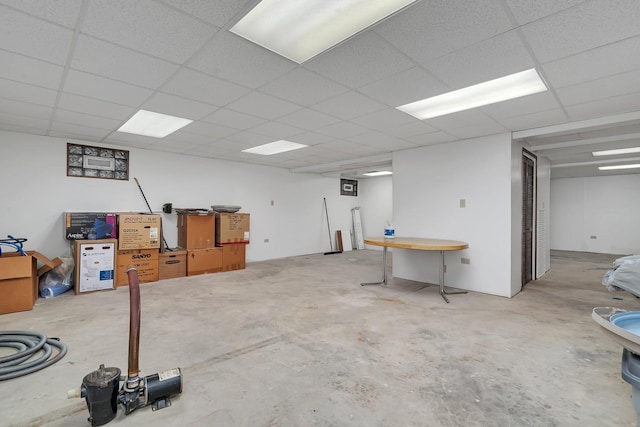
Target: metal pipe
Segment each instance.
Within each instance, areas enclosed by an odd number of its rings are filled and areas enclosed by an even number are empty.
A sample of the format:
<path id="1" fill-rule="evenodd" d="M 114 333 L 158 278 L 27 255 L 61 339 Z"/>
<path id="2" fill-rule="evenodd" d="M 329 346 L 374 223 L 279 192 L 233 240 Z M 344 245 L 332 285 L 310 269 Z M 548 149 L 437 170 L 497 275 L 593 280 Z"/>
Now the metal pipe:
<path id="1" fill-rule="evenodd" d="M 130 298 L 130 314 L 129 337 L 128 371 L 128 378 L 134 378 L 139 376 L 139 348 L 140 326 L 140 295 L 138 275 L 136 268 L 130 265 L 126 272 L 128 277 Z"/>

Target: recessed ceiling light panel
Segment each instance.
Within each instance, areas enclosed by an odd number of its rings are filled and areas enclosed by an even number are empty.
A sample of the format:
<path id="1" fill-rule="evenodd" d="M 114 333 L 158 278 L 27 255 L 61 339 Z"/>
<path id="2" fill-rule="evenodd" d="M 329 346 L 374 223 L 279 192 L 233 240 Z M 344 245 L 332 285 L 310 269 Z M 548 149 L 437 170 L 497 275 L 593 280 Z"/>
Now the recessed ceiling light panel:
<path id="1" fill-rule="evenodd" d="M 640 168 L 640 164 L 630 164 L 626 165 L 618 165 L 606 166 L 602 166 L 597 169 L 605 171 L 608 170 L 616 170 L 631 169 Z"/>
<path id="2" fill-rule="evenodd" d="M 548 89 L 537 71 L 533 68 L 528 70 L 499 78 L 436 96 L 397 107 L 397 109 L 422 120 L 495 103 L 545 91 Z"/>
<path id="3" fill-rule="evenodd" d="M 229 30 L 234 33 L 295 62 L 302 63 L 372 25 L 419 0 L 262 0 L 248 13 Z"/>
<path id="4" fill-rule="evenodd" d="M 307 145 L 297 143 L 284 140 L 281 140 L 266 144 L 243 150 L 241 151 L 248 153 L 264 155 L 271 155 L 275 154 L 307 147 Z"/>
<path id="5" fill-rule="evenodd" d="M 640 153 L 640 147 L 631 147 L 629 148 L 625 148 L 608 150 L 598 151 L 592 152 L 593 156 L 598 156 L 617 155 L 637 153 Z"/>
<path id="6" fill-rule="evenodd" d="M 193 122 L 193 120 L 178 117 L 144 110 L 140 110 L 118 129 L 118 131 L 128 133 L 158 138 L 162 138 Z"/>
<path id="7" fill-rule="evenodd" d="M 363 174 L 364 176 L 368 176 L 372 177 L 379 176 L 390 175 L 393 173 L 390 171 L 371 171 L 373 172 L 368 172 Z"/>

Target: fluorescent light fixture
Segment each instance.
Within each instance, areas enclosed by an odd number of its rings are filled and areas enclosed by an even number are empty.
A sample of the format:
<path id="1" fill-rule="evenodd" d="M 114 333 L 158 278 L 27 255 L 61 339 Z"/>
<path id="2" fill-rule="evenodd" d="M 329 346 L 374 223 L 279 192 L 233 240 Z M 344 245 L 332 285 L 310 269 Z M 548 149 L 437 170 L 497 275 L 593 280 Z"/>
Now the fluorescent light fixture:
<path id="1" fill-rule="evenodd" d="M 159 138 L 163 138 L 194 121 L 182 118 L 144 110 L 140 110 L 118 129 L 118 131 L 128 133 Z"/>
<path id="2" fill-rule="evenodd" d="M 630 164 L 626 165 L 621 165 L 605 166 L 601 166 L 597 169 L 602 170 L 614 170 L 629 169 L 640 168 L 640 164 Z"/>
<path id="3" fill-rule="evenodd" d="M 363 174 L 364 176 L 368 176 L 372 177 L 377 176 L 391 175 L 393 173 L 390 171 L 371 171 L 373 172 L 368 172 Z"/>
<path id="4" fill-rule="evenodd" d="M 414 3 L 419 0 L 262 0 L 229 30 L 234 33 L 295 62 L 302 63 L 332 47 L 385 18 Z"/>
<path id="5" fill-rule="evenodd" d="M 275 154 L 307 147 L 307 145 L 297 143 L 284 140 L 281 140 L 266 144 L 243 150 L 241 151 L 249 153 L 264 155 L 271 155 Z"/>
<path id="6" fill-rule="evenodd" d="M 613 149 L 612 150 L 596 151 L 592 152 L 593 156 L 601 156 L 616 155 L 627 154 L 636 153 L 640 153 L 640 147 L 629 147 L 631 148 Z"/>
<path id="7" fill-rule="evenodd" d="M 528 95 L 545 91 L 547 87 L 536 70 L 534 68 L 499 78 L 436 96 L 397 107 L 396 108 L 417 118 L 422 120 L 495 103 Z"/>

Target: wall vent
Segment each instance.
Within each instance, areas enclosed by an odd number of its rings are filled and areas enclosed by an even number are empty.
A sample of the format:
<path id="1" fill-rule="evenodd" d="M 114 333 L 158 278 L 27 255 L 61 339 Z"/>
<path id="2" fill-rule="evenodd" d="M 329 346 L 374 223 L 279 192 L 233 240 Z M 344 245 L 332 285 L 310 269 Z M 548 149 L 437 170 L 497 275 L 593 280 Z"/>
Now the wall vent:
<path id="1" fill-rule="evenodd" d="M 107 158 L 96 156 L 91 156 L 85 155 L 83 159 L 83 167 L 86 169 L 93 169 L 106 170 L 115 171 L 115 158 Z"/>

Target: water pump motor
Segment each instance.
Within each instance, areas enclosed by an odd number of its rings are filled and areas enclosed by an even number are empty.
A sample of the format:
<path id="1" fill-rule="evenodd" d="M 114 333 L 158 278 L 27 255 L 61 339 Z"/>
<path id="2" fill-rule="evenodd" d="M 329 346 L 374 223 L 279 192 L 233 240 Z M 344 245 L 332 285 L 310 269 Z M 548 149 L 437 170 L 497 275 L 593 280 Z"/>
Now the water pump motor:
<path id="1" fill-rule="evenodd" d="M 127 377 L 121 376 L 121 370 L 115 367 L 106 368 L 103 364 L 96 370 L 88 374 L 84 377 L 80 388 L 69 391 L 68 397 L 80 397 L 85 399 L 90 415 L 89 420 L 92 426 L 100 426 L 106 424 L 115 418 L 117 413 L 117 406 L 120 405 L 126 415 L 141 407 L 152 405 L 153 410 L 161 409 L 171 405 L 170 396 L 182 393 L 182 374 L 180 368 L 175 368 L 143 377 L 139 376 L 138 364 L 140 327 L 140 298 L 137 271 L 134 267 L 130 267 L 127 272 L 129 282 L 130 302 L 129 364 Z M 120 382 L 124 383 L 120 389 Z"/>

